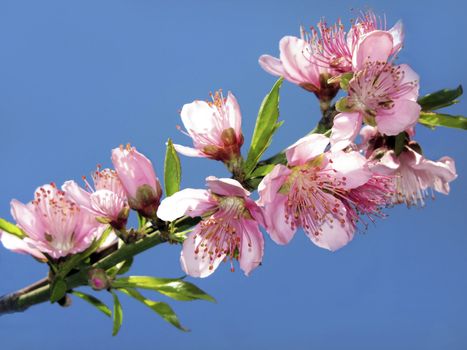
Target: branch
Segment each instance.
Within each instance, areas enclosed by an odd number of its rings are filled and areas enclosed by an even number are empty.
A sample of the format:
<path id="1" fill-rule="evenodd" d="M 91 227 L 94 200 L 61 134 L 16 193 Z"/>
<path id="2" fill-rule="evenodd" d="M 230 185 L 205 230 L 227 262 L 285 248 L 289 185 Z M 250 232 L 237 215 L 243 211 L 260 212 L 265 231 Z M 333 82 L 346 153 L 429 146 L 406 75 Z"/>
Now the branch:
<path id="1" fill-rule="evenodd" d="M 87 273 L 90 269 L 99 268 L 106 270 L 148 249 L 160 244 L 168 241 L 168 232 L 155 231 L 139 241 L 123 246 L 118 250 L 103 258 L 92 265 L 81 270 L 69 276 L 66 280 L 67 286 L 69 290 L 81 286 L 88 285 Z M 50 281 L 47 277 L 25 288 L 10 294 L 0 297 L 0 315 L 17 312 L 21 312 L 27 309 L 31 306 L 48 301 L 50 297 Z"/>

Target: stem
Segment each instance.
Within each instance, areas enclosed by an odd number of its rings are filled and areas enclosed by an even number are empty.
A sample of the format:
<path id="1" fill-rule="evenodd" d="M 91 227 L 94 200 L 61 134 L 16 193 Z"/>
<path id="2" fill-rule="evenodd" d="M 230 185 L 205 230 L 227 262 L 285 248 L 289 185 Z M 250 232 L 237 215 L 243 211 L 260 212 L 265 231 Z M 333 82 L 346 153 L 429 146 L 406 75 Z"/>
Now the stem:
<path id="1" fill-rule="evenodd" d="M 126 260 L 146 250 L 162 243 L 167 242 L 168 232 L 155 231 L 144 238 L 134 243 L 123 246 L 118 250 L 103 258 L 92 265 L 81 270 L 69 276 L 66 280 L 67 286 L 69 290 L 81 286 L 88 285 L 87 273 L 90 269 L 99 268 L 106 270 L 121 262 Z M 11 313 L 24 311 L 31 306 L 48 301 L 50 297 L 50 281 L 45 278 L 25 288 L 10 294 L 0 297 L 0 315 Z"/>

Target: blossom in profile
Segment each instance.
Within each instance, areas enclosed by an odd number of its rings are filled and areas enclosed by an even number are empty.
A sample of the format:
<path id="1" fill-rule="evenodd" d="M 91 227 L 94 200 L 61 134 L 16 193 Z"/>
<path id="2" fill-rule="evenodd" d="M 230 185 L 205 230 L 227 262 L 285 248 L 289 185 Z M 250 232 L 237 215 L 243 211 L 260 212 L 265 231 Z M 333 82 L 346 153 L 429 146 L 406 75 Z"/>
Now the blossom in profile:
<path id="1" fill-rule="evenodd" d="M 26 235 L 22 240 L 5 232 L 1 233 L 1 240 L 5 247 L 14 251 L 30 254 L 39 259 L 44 259 L 46 255 L 56 259 L 81 252 L 90 246 L 94 239 L 98 239 L 104 230 L 104 226 L 98 222 L 93 214 L 86 210 L 82 210 L 76 203 L 67 198 L 64 192 L 57 188 L 54 184 L 40 186 L 35 193 L 34 199 L 26 205 L 16 200 L 11 201 L 11 212 L 18 225 Z"/>
<path id="2" fill-rule="evenodd" d="M 414 127 L 418 120 L 421 108 L 417 102 L 419 87 L 419 76 L 406 64 L 395 66 L 376 61 L 367 63 L 363 69 L 355 73 L 348 86 L 348 96 L 339 101 L 337 107 L 343 111 L 334 118 L 331 136 L 331 144 L 334 150 L 342 149 L 350 145 L 359 133 L 362 123 L 377 126 L 380 133 L 392 136 Z"/>
<path id="3" fill-rule="evenodd" d="M 385 20 L 383 20 L 371 11 L 363 12 L 358 18 L 354 19 L 350 29 L 347 33 L 343 24 L 340 20 L 336 23 L 330 26 L 323 19 L 319 22 L 316 28 L 311 28 L 312 34 L 309 39 L 310 46 L 309 50 L 319 65 L 334 70 L 337 74 L 341 74 L 358 70 L 362 68 L 366 62 L 377 61 L 382 61 L 386 62 L 389 56 L 393 56 L 401 49 L 404 38 L 404 32 L 402 22 L 398 21 L 391 29 L 387 30 Z"/>
<path id="4" fill-rule="evenodd" d="M 77 182 L 71 181 L 67 181 L 62 187 L 62 191 L 82 208 L 89 211 L 97 217 L 101 222 L 110 223 L 113 228 L 120 229 L 125 227 L 129 213 L 129 207 L 126 193 L 120 180 L 117 175 L 116 171 L 111 169 L 104 169 L 102 170 L 98 168 L 92 175 L 95 191 L 87 181 L 85 177 L 83 177 L 86 183 L 86 190 L 78 186 Z"/>
<path id="5" fill-rule="evenodd" d="M 306 90 L 315 93 L 319 99 L 331 100 L 336 94 L 340 86 L 335 83 L 328 84 L 327 80 L 333 76 L 334 71 L 320 64 L 310 52 L 310 44 L 303 29 L 300 38 L 290 36 L 286 36 L 281 39 L 279 43 L 280 56 L 278 58 L 268 55 L 262 55 L 259 59 L 260 66 L 267 72 L 273 75 L 283 77 L 288 81 L 298 85 Z"/>
<path id="6" fill-rule="evenodd" d="M 281 76 L 285 79 L 302 87 L 307 90 L 315 93 L 320 99 L 331 100 L 339 90 L 339 84 L 327 80 L 332 77 L 359 70 L 368 62 L 375 61 L 387 61 L 389 57 L 394 55 L 401 49 L 404 35 L 402 22 L 398 22 L 391 30 L 386 30 L 386 24 L 372 12 L 368 11 L 354 21 L 348 33 L 340 20 L 332 26 L 328 26 L 325 20 L 321 20 L 316 27 L 311 27 L 311 35 L 301 28 L 301 37 L 285 36 L 279 42 L 280 55 L 278 59 L 269 55 L 262 55 L 258 62 L 264 70 L 276 76 Z"/>
<path id="7" fill-rule="evenodd" d="M 185 189 L 163 200 L 158 210 L 158 217 L 165 221 L 173 221 L 185 215 L 192 217 L 202 217 L 201 222 L 196 225 L 184 242 L 181 257 L 181 266 L 188 275 L 195 277 L 206 277 L 213 273 L 222 261 L 230 260 L 232 272 L 233 268 L 233 261 L 238 260 L 241 268 L 247 276 L 261 263 L 264 246 L 263 237 L 259 229 L 259 224 L 263 225 L 264 221 L 261 210 L 253 200 L 249 198 L 250 193 L 242 187 L 240 183 L 235 180 L 226 178 L 216 178 L 211 176 L 206 179 L 208 190 L 196 189 Z"/>
<path id="8" fill-rule="evenodd" d="M 311 134 L 301 139 L 286 150 L 287 166 L 278 165 L 263 179 L 258 188 L 260 197 L 259 204 L 263 207 L 268 233 L 277 244 L 287 244 L 293 237 L 298 228 L 302 228 L 313 243 L 320 247 L 334 251 L 346 245 L 353 237 L 360 214 L 372 216 L 379 213 L 380 207 L 385 205 L 391 188 L 387 186 L 387 179 L 374 176 L 368 168 L 366 158 L 354 151 L 348 152 L 339 151 L 332 153 L 326 150 L 330 140 L 322 134 Z"/>
<path id="9" fill-rule="evenodd" d="M 121 146 L 112 150 L 112 162 L 119 179 L 126 193 L 129 205 L 132 209 L 136 210 L 142 215 L 149 218 L 155 218 L 157 209 L 159 205 L 162 194 L 162 189 L 152 164 L 150 160 L 142 154 L 137 151 L 135 147 L 128 145 L 125 147 Z"/>
<path id="10" fill-rule="evenodd" d="M 193 140 L 193 147 L 188 147 L 176 144 L 174 144 L 175 149 L 180 153 L 187 156 L 196 157 L 204 157 L 225 162 L 231 161 L 240 157 L 240 149 L 244 140 L 241 129 L 241 125 L 242 119 L 239 105 L 235 97 L 230 91 L 225 99 L 221 90 L 211 95 L 212 102 L 202 101 L 197 100 L 191 103 L 184 105 L 181 111 L 181 118 L 186 130 L 186 134 Z"/>

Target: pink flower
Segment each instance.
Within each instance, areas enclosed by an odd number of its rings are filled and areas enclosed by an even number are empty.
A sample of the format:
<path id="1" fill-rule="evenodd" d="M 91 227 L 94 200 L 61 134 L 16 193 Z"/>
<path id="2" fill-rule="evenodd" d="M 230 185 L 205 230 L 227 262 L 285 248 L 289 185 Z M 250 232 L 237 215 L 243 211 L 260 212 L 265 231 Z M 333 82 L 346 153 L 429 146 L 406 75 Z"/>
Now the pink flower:
<path id="1" fill-rule="evenodd" d="M 154 218 L 162 195 L 162 190 L 160 184 L 150 160 L 136 150 L 136 148 L 128 146 L 125 148 L 121 146 L 112 150 L 112 160 L 114 167 L 128 198 L 128 202 L 131 208 L 138 211 L 142 215 L 150 218 Z"/>
<path id="2" fill-rule="evenodd" d="M 75 202 L 82 208 L 90 212 L 97 217 L 102 222 L 110 223 L 113 228 L 120 229 L 125 227 L 129 213 L 129 207 L 126 193 L 115 171 L 110 169 L 98 170 L 92 174 L 95 190 L 95 192 L 85 178 L 87 191 L 81 188 L 73 181 L 68 181 L 61 187 L 68 197 Z"/>
<path id="3" fill-rule="evenodd" d="M 324 20 L 318 22 L 317 29 L 311 28 L 312 32 L 310 36 L 301 28 L 301 38 L 286 36 L 280 42 L 280 59 L 267 55 L 260 56 L 259 62 L 262 68 L 273 75 L 282 76 L 287 80 L 317 94 L 318 97 L 332 99 L 340 87 L 336 84 L 330 84 L 326 82 L 330 77 L 361 69 L 367 61 L 386 61 L 390 55 L 397 53 L 401 48 L 404 34 L 401 21 L 388 31 L 385 30 L 385 24 L 371 12 L 363 13 L 361 17 L 355 20 L 350 31 L 346 33 L 343 24 L 339 21 L 330 28 Z"/>
<path id="4" fill-rule="evenodd" d="M 418 97 L 418 75 L 407 65 L 392 66 L 381 62 L 368 62 L 363 69 L 355 73 L 354 77 L 349 81 L 349 95 L 343 101 L 346 111 L 338 114 L 334 119 L 331 137 L 331 143 L 333 150 L 339 150 L 348 146 L 357 136 L 363 121 L 371 125 L 377 125 L 380 132 L 386 135 L 396 135 L 405 130 L 414 127 L 418 120 L 421 108 L 416 101 Z"/>
<path id="5" fill-rule="evenodd" d="M 404 203 L 408 206 L 424 205 L 431 188 L 431 196 L 434 196 L 433 190 L 444 194 L 448 194 L 450 190 L 449 182 L 457 178 L 455 163 L 453 159 L 446 156 L 441 158 L 437 161 L 432 161 L 427 159 L 411 148 L 409 143 L 398 157 L 393 150 L 388 150 L 380 159 L 373 162 L 372 171 L 393 175 L 395 184 L 395 192 L 392 200 L 394 204 L 399 204 Z"/>
<path id="6" fill-rule="evenodd" d="M 174 145 L 175 149 L 180 153 L 187 156 L 196 157 L 204 157 L 227 162 L 240 156 L 240 149 L 244 140 L 241 129 L 241 115 L 240 108 L 234 95 L 230 91 L 226 99 L 224 98 L 221 91 L 211 95 L 213 102 L 197 101 L 184 105 L 181 112 L 182 121 L 187 131 L 186 134 L 192 138 L 194 148 L 178 145 Z"/>
<path id="7" fill-rule="evenodd" d="M 312 28 L 312 36 L 310 40 L 310 49 L 315 59 L 321 66 L 331 68 L 339 74 L 359 70 L 366 62 L 373 61 L 386 61 L 389 56 L 397 53 L 401 48 L 404 36 L 402 21 L 397 22 L 391 29 L 387 31 L 385 23 L 372 12 L 368 11 L 355 20 L 350 30 L 346 34 L 344 26 L 340 20 L 330 28 L 324 20 L 319 22 L 316 29 Z"/>
<path id="8" fill-rule="evenodd" d="M 379 213 L 379 207 L 386 203 L 385 199 L 389 190 L 385 186 L 386 180 L 373 176 L 368 168 L 366 159 L 357 152 L 324 152 L 330 140 L 322 134 L 311 134 L 301 139 L 287 149 L 286 154 L 288 166 L 278 165 L 263 179 L 258 188 L 260 196 L 259 204 L 263 207 L 268 231 L 272 239 L 279 244 L 287 244 L 300 226 L 308 236 L 317 246 L 334 251 L 347 244 L 353 237 L 359 214 L 366 214 L 370 216 Z"/>
<path id="9" fill-rule="evenodd" d="M 247 275 L 260 264 L 263 254 L 264 244 L 262 235 L 258 227 L 258 223 L 264 224 L 261 211 L 254 201 L 249 198 L 250 193 L 246 190 L 235 180 L 226 178 L 218 179 L 211 176 L 206 179 L 209 190 L 185 189 L 163 200 L 158 210 L 158 217 L 165 221 L 172 221 L 185 215 L 192 217 L 202 216 L 202 220 L 187 237 L 183 244 L 183 249 L 181 255 L 181 264 L 184 271 L 194 277 L 206 277 L 213 273 L 223 260 L 230 259 L 233 272 L 233 260 L 238 259 L 241 268 Z"/>
<path id="10" fill-rule="evenodd" d="M 14 199 L 11 203 L 12 215 L 20 228 L 28 235 L 22 240 L 12 238 L 10 234 L 3 233 L 1 240 L 5 247 L 14 251 L 30 254 L 39 259 L 44 259 L 46 254 L 56 259 L 81 252 L 90 246 L 94 239 L 99 237 L 104 229 L 103 225 L 99 224 L 91 213 L 80 208 L 76 203 L 69 200 L 63 191 L 57 189 L 55 184 L 41 186 L 36 190 L 34 200 L 25 205 Z"/>
<path id="11" fill-rule="evenodd" d="M 327 80 L 335 73 L 330 69 L 320 64 L 310 52 L 310 42 L 302 29 L 301 38 L 290 36 L 286 36 L 281 39 L 279 44 L 280 54 L 280 58 L 278 59 L 269 55 L 262 55 L 259 59 L 260 66 L 267 72 L 276 76 L 281 76 L 288 81 L 298 85 L 307 90 L 316 94 L 318 98 L 330 100 L 335 96 L 339 88 L 339 84 L 328 84 Z"/>

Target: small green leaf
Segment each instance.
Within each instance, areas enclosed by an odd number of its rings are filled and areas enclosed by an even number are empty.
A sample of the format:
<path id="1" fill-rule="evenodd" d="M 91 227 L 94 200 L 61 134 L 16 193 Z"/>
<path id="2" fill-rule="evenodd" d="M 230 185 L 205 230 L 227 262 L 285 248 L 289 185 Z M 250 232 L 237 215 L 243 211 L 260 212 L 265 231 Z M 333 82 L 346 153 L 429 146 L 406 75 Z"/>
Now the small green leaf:
<path id="1" fill-rule="evenodd" d="M 166 196 L 170 196 L 180 190 L 181 176 L 181 167 L 180 160 L 176 151 L 170 138 L 169 138 L 167 142 L 167 146 L 164 167 L 164 181 Z"/>
<path id="2" fill-rule="evenodd" d="M 59 272 L 60 276 L 64 277 L 75 267 L 81 262 L 87 258 L 98 249 L 107 238 L 110 233 L 112 232 L 112 228 L 109 226 L 102 234 L 99 239 L 95 239 L 89 247 L 84 251 L 80 253 L 73 255 L 66 260 L 64 264 L 60 267 Z"/>
<path id="3" fill-rule="evenodd" d="M 98 310 L 105 314 L 106 316 L 111 317 L 112 313 L 110 309 L 101 301 L 95 297 L 91 295 L 78 291 L 72 291 L 72 294 L 82 299 L 88 303 L 93 306 Z"/>
<path id="4" fill-rule="evenodd" d="M 65 280 L 59 277 L 57 277 L 53 282 L 51 288 L 50 302 L 54 303 L 56 302 L 65 296 L 67 291 L 67 285 Z"/>
<path id="5" fill-rule="evenodd" d="M 432 128 L 439 126 L 467 130 L 467 118 L 460 116 L 453 116 L 448 114 L 444 114 L 429 112 L 421 112 L 420 114 L 419 123 L 425 126 Z"/>
<path id="6" fill-rule="evenodd" d="M 112 291 L 111 291 L 113 298 L 114 303 L 113 310 L 113 330 L 112 335 L 115 336 L 117 335 L 121 327 L 123 320 L 123 311 L 118 297 L 117 294 Z"/>
<path id="7" fill-rule="evenodd" d="M 117 288 L 137 288 L 153 290 L 179 301 L 187 301 L 200 299 L 215 302 L 214 298 L 206 293 L 196 286 L 188 282 L 179 279 L 159 278 L 147 276 L 130 276 L 116 279 L 112 283 L 112 287 Z"/>
<path id="8" fill-rule="evenodd" d="M 159 315 L 166 321 L 170 323 L 177 328 L 186 332 L 190 330 L 182 326 L 177 316 L 171 307 L 167 303 L 161 302 L 157 302 L 146 298 L 140 293 L 136 290 L 131 288 L 121 288 L 120 291 L 130 296 L 139 301 L 148 307 Z"/>
<path id="9" fill-rule="evenodd" d="M 343 97 L 337 101 L 335 105 L 336 110 L 340 112 L 351 112 L 352 110 L 352 106 L 349 105 L 349 101 L 347 97 Z"/>
<path id="10" fill-rule="evenodd" d="M 398 156 L 402 153 L 403 149 L 404 151 L 405 146 L 409 140 L 408 136 L 406 132 L 400 132 L 395 138 L 395 146 L 394 151 L 397 157 Z"/>
<path id="11" fill-rule="evenodd" d="M 251 178 L 263 177 L 270 173 L 276 165 L 277 164 L 267 164 L 265 165 L 258 166 L 253 172 L 252 171 Z"/>
<path id="12" fill-rule="evenodd" d="M 0 229 L 21 239 L 22 239 L 27 236 L 26 235 L 19 227 L 12 223 L 4 219 L 0 218 Z"/>
<path id="13" fill-rule="evenodd" d="M 449 106 L 458 102 L 456 98 L 460 97 L 463 93 L 462 85 L 460 85 L 455 89 L 446 89 L 440 90 L 430 94 L 428 94 L 418 99 L 418 102 L 422 108 L 423 111 L 431 111 L 439 109 L 445 107 Z"/>
<path id="14" fill-rule="evenodd" d="M 284 78 L 280 78 L 274 85 L 269 94 L 264 99 L 259 111 L 251 143 L 246 162 L 245 161 L 244 170 L 247 178 L 253 170 L 263 154 L 269 146 L 272 140 L 273 135 L 282 124 L 282 122 L 278 122 L 279 112 L 279 92 Z"/>

